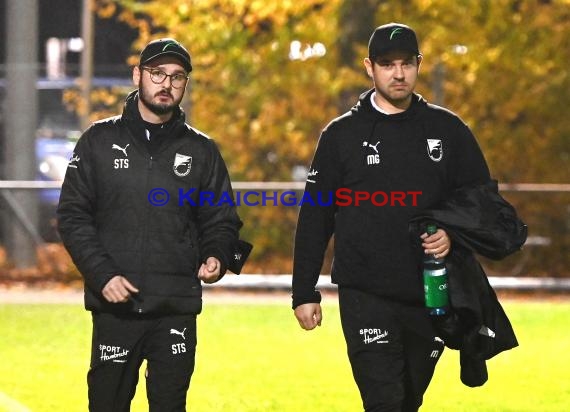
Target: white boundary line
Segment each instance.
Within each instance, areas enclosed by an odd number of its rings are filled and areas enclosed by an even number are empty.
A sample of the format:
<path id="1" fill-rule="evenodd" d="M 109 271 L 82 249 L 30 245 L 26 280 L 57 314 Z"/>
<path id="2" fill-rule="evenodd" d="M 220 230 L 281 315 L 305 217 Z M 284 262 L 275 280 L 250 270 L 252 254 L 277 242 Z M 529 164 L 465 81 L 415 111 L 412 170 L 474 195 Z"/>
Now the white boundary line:
<path id="1" fill-rule="evenodd" d="M 0 391 L 0 411 L 11 412 L 31 412 L 31 410 L 27 407 L 16 400 L 8 396 L 4 392 Z"/>
<path id="2" fill-rule="evenodd" d="M 243 274 L 239 276 L 228 274 L 218 284 L 204 284 L 204 301 L 229 300 L 236 302 L 242 301 L 251 302 L 257 301 L 261 303 L 269 301 L 273 302 L 290 301 L 292 275 L 288 274 L 275 275 Z M 46 303 L 69 304 L 83 304 L 83 290 L 49 290 L 28 289 L 24 287 L 12 288 L 6 288 L 0 287 L 0 304 L 42 304 Z M 524 291 L 547 292 L 570 292 L 570 278 L 513 277 L 497 277 L 489 276 L 489 282 L 496 291 Z M 337 286 L 331 283 L 330 275 L 321 275 L 316 288 L 323 292 L 336 293 Z"/>
<path id="3" fill-rule="evenodd" d="M 288 274 L 269 275 L 249 274 L 237 275 L 227 275 L 219 281 L 219 283 L 202 285 L 205 290 L 210 289 L 223 288 L 234 289 L 254 289 L 283 290 L 288 291 L 291 289 L 292 275 Z M 512 290 L 559 291 L 570 291 L 570 278 L 515 277 L 488 276 L 490 285 L 497 290 Z M 317 284 L 317 289 L 322 290 L 336 290 L 337 286 L 331 282 L 331 275 L 320 275 Z"/>

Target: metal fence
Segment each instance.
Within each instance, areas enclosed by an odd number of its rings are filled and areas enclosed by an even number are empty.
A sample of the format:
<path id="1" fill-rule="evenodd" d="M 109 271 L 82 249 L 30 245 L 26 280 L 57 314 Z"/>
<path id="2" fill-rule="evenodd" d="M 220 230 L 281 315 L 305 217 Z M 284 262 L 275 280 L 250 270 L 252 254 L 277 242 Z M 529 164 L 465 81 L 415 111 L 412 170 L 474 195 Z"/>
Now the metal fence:
<path id="1" fill-rule="evenodd" d="M 500 262 L 482 261 L 489 275 L 492 285 L 500 289 L 566 291 L 570 291 L 570 257 L 568 253 L 570 249 L 570 184 L 518 184 L 500 184 L 499 188 L 502 195 L 514 205 L 523 219 L 529 226 L 529 237 L 522 251 Z M 25 214 L 15 195 L 18 191 L 59 190 L 62 182 L 52 181 L 0 181 L 0 198 L 4 217 L 16 219 L 28 235 L 29 241 L 36 245 L 46 241 L 40 232 L 36 223 Z M 304 187 L 304 182 L 233 182 L 234 191 L 253 191 L 271 193 L 282 193 L 288 191 L 301 192 Z M 235 283 L 237 287 L 279 288 L 284 284 L 290 285 L 287 275 L 283 276 L 280 270 L 270 275 L 252 276 Z M 288 222 L 281 230 L 291 232 L 294 222 Z M 263 227 L 263 222 L 256 222 L 254 230 L 269 230 Z M 331 283 L 325 275 L 323 286 Z M 292 246 L 292 236 L 288 234 L 284 237 L 290 241 Z M 279 230 L 274 223 L 271 230 Z"/>

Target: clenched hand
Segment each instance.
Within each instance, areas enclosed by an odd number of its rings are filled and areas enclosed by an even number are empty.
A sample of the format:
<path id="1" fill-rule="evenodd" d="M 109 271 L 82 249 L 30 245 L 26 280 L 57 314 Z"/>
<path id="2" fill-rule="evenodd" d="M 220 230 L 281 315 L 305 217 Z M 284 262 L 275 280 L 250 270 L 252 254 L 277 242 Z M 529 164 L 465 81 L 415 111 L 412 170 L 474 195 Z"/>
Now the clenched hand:
<path id="1" fill-rule="evenodd" d="M 311 330 L 321 325 L 322 319 L 322 312 L 321 307 L 319 303 L 308 303 L 297 306 L 294 311 L 296 317 L 301 327 L 306 330 Z"/>
<path id="2" fill-rule="evenodd" d="M 107 282 L 102 291 L 102 293 L 106 300 L 112 303 L 122 303 L 127 302 L 130 296 L 139 292 L 139 290 L 127 280 L 124 276 L 120 275 L 116 275 Z"/>
<path id="3" fill-rule="evenodd" d="M 198 276 L 199 279 L 206 283 L 214 283 L 219 279 L 220 275 L 220 271 L 221 265 L 218 259 L 213 257 L 209 257 L 204 264 L 203 263 L 199 269 Z"/>

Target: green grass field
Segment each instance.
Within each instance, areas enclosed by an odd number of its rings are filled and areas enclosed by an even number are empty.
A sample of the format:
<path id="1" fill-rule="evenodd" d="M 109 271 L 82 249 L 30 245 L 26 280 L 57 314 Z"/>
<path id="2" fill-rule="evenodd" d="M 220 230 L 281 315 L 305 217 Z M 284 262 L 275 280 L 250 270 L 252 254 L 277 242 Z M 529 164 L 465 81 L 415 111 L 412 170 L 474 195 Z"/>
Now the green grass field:
<path id="1" fill-rule="evenodd" d="M 349 367 L 334 298 L 328 298 L 325 305 L 323 326 L 312 332 L 301 331 L 287 304 L 245 304 L 207 303 L 199 319 L 197 363 L 188 398 L 188 410 L 195 412 L 311 411 L 324 412 L 361 410 L 359 397 Z M 422 411 L 446 411 L 555 412 L 570 411 L 570 336 L 568 332 L 570 302 L 533 302 L 505 301 L 504 306 L 515 328 L 521 347 L 499 355 L 488 362 L 489 380 L 483 387 L 474 389 L 463 386 L 459 379 L 459 360 L 457 351 L 446 350 L 437 368 L 432 384 L 426 394 Z M 80 305 L 0 305 L 0 411 L 18 412 L 23 411 L 86 411 L 86 372 L 89 358 L 90 318 Z M 132 407 L 132 411 L 147 411 L 143 377 Z M 19 410 L 18 403 L 28 408 Z"/>

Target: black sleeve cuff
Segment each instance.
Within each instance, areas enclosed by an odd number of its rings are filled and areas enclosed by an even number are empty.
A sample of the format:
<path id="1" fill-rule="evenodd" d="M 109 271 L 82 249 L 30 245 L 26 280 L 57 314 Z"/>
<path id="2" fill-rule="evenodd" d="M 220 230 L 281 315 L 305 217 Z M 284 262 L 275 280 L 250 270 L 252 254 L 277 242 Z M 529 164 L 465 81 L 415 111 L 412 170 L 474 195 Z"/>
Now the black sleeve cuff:
<path id="1" fill-rule="evenodd" d="M 235 246 L 232 256 L 228 265 L 229 270 L 237 275 L 241 273 L 242 268 L 250 254 L 253 247 L 254 246 L 250 243 L 240 239 Z"/>
<path id="2" fill-rule="evenodd" d="M 301 295 L 293 294 L 292 299 L 292 309 L 294 309 L 299 306 L 303 304 L 310 303 L 320 303 L 322 299 L 320 292 L 318 290 L 314 290 L 312 294 L 306 295 Z"/>

